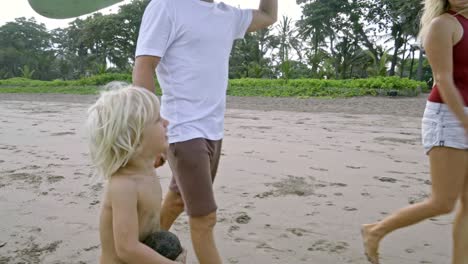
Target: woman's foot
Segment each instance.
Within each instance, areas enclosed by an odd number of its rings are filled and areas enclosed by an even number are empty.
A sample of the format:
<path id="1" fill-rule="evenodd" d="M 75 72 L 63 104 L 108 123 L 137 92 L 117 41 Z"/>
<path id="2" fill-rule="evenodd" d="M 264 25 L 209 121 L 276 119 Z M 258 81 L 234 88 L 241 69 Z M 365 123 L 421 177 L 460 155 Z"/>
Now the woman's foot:
<path id="1" fill-rule="evenodd" d="M 378 254 L 379 243 L 381 239 L 380 237 L 372 233 L 372 229 L 374 228 L 376 224 L 366 224 L 361 226 L 361 233 L 363 241 L 365 253 L 369 262 L 373 264 L 379 264 L 379 252 Z"/>

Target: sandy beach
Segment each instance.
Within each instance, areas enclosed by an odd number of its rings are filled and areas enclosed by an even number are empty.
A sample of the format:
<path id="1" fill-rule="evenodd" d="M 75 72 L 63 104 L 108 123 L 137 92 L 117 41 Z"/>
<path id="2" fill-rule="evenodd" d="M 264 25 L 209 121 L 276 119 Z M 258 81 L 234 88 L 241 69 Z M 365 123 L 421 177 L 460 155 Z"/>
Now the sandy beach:
<path id="1" fill-rule="evenodd" d="M 424 107 L 426 94 L 415 98 L 296 99 L 292 98 L 249 98 L 229 97 L 226 117 L 224 147 L 215 188 L 219 211 L 216 239 L 225 263 L 258 264 L 290 264 L 313 263 L 322 264 L 365 263 L 359 230 L 360 224 L 375 221 L 396 209 L 427 197 L 430 187 L 428 162 L 420 142 L 420 122 Z M 0 263 L 97 263 L 100 248 L 98 236 L 98 216 L 104 183 L 93 175 L 89 165 L 83 129 L 87 108 L 94 100 L 95 96 L 0 94 Z M 431 219 L 409 229 L 404 229 L 388 236 L 382 243 L 381 254 L 383 264 L 449 263 L 451 247 L 451 226 L 453 215 Z M 189 250 L 189 263 L 197 263 L 190 243 L 187 219 L 184 214 L 172 228 Z M 158 170 L 165 191 L 171 176 L 167 165 Z"/>

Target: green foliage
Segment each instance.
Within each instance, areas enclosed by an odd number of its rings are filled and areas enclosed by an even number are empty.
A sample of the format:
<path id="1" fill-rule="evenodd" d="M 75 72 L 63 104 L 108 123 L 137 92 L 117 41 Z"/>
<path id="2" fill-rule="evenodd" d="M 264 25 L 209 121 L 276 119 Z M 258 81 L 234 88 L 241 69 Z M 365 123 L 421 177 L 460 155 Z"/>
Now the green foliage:
<path id="1" fill-rule="evenodd" d="M 29 66 L 27 65 L 26 65 L 21 68 L 18 69 L 21 71 L 22 77 L 28 79 L 32 79 L 33 73 L 34 75 L 35 70 L 31 70 Z"/>
<path id="2" fill-rule="evenodd" d="M 346 80 L 330 80 L 308 79 L 278 80 L 256 79 L 245 79 L 231 80 L 228 90 L 228 95 L 239 96 L 257 96 L 280 97 L 342 97 L 365 96 L 387 95 L 389 91 L 396 91 L 398 95 L 407 96 L 414 96 L 419 94 L 421 90 L 426 91 L 428 86 L 423 82 L 418 82 L 404 78 L 392 77 L 377 77 L 377 78 Z"/>
<path id="3" fill-rule="evenodd" d="M 227 95 L 238 96 L 292 97 L 343 97 L 387 95 L 388 92 L 395 91 L 402 96 L 413 96 L 418 95 L 421 91 L 427 91 L 427 85 L 423 82 L 412 81 L 406 78 L 390 77 L 376 77 L 378 78 L 339 80 L 301 79 L 250 79 L 250 78 L 230 80 Z M 118 81 L 131 82 L 131 76 L 123 74 L 104 74 L 73 81 L 65 81 L 61 80 L 47 81 L 41 81 L 22 78 L 13 78 L 4 80 L 0 80 L 0 93 L 64 93 L 87 94 L 94 94 L 106 84 L 113 81 Z M 157 94 L 162 94 L 157 83 Z"/>
<path id="4" fill-rule="evenodd" d="M 111 73 L 107 74 L 104 74 L 92 76 L 87 78 L 83 78 L 79 80 L 69 82 L 78 85 L 104 85 L 110 83 L 108 82 L 116 81 L 120 81 L 130 83 L 132 82 L 132 76 L 128 74 Z"/>
<path id="5" fill-rule="evenodd" d="M 39 93 L 43 94 L 47 93 L 68 94 L 96 94 L 99 92 L 99 88 L 95 86 L 37 86 L 33 87 L 29 86 L 0 86 L 0 93 Z"/>
<path id="6" fill-rule="evenodd" d="M 394 75 L 397 71 L 401 77 L 419 78 L 415 72 L 421 72 L 424 80 L 430 79 L 431 73 L 430 68 L 425 66 L 417 71 L 418 64 L 408 62 L 408 50 L 414 60 L 414 46 L 417 46 L 418 17 L 421 7 L 421 0 L 295 0 L 302 10 L 301 19 L 295 21 L 288 17 L 284 17 L 271 27 L 247 34 L 244 39 L 236 41 L 230 57 L 229 78 L 263 78 L 272 79 L 283 78 L 289 80 L 300 78 L 318 78 L 347 79 Z M 85 18 L 78 18 L 69 23 L 69 27 L 50 30 L 33 19 L 19 18 L 0 26 L 0 79 L 19 77 L 43 80 L 79 80 L 72 85 L 100 85 L 109 79 L 97 80 L 82 80 L 83 77 L 108 73 L 116 73 L 129 74 L 132 70 L 135 49 L 143 12 L 150 0 L 133 0 L 128 3 L 120 6 L 117 13 L 109 14 L 95 13 Z M 35 86 L 50 84 L 34 83 Z"/>
<path id="7" fill-rule="evenodd" d="M 124 82 L 131 83 L 132 79 L 132 76 L 128 74 L 110 73 L 105 74 L 97 75 L 77 80 L 66 81 L 62 80 L 45 81 L 37 80 L 32 80 L 25 78 L 13 78 L 2 80 L 0 80 L 0 86 L 19 87 L 55 87 L 78 86 L 101 86 L 113 81 L 120 81 Z"/>

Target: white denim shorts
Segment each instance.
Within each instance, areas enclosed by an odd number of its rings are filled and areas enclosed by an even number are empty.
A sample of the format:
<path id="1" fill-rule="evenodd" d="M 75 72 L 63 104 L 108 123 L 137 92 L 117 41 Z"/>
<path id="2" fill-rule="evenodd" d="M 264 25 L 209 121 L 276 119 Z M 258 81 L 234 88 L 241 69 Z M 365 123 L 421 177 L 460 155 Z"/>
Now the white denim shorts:
<path id="1" fill-rule="evenodd" d="M 422 121 L 422 143 L 427 155 L 433 147 L 447 147 L 459 149 L 468 149 L 468 138 L 462 125 L 446 104 L 435 103 L 427 101 L 425 110 Z M 468 107 L 465 107 L 465 113 L 468 113 Z"/>

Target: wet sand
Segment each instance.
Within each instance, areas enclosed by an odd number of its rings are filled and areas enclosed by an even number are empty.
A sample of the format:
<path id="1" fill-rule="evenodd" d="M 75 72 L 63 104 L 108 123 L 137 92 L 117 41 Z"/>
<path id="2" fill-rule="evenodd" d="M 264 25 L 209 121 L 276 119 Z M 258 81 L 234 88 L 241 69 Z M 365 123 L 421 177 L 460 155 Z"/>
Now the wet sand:
<path id="1" fill-rule="evenodd" d="M 360 224 L 377 220 L 396 209 L 427 197 L 430 187 L 428 162 L 420 143 L 420 119 L 424 110 L 425 96 L 414 98 L 377 98 L 325 99 L 263 98 L 229 97 L 226 118 L 224 147 L 215 190 L 219 208 L 219 218 L 216 230 L 216 238 L 225 263 L 285 264 L 308 263 L 332 264 L 345 263 L 365 263 L 359 231 Z M 96 263 L 99 255 L 98 220 L 103 181 L 93 177 L 89 164 L 83 129 L 87 108 L 94 100 L 95 96 L 59 95 L 24 95 L 0 94 L 0 256 L 0 263 Z M 382 262 L 386 264 L 447 263 L 450 256 L 452 215 L 429 220 L 411 228 L 401 230 L 388 236 L 382 244 Z M 196 263 L 190 243 L 187 218 L 183 215 L 172 228 L 189 250 L 189 263 Z M 170 172 L 167 165 L 159 170 L 164 191 L 170 181 Z"/>

